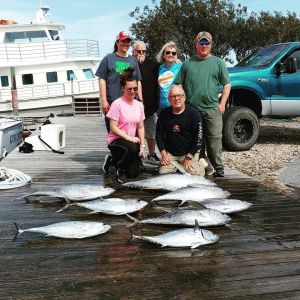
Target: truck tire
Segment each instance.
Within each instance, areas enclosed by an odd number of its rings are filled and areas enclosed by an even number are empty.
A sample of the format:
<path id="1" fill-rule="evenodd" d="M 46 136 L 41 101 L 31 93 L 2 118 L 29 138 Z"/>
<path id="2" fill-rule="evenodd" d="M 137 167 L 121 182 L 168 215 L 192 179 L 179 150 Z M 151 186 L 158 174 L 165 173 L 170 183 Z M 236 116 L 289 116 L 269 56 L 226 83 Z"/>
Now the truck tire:
<path id="1" fill-rule="evenodd" d="M 254 145 L 257 140 L 259 133 L 259 121 L 257 116 L 254 111 L 246 107 L 236 106 L 227 109 L 223 116 L 223 144 L 227 149 L 235 151 L 243 151 L 248 150 Z"/>

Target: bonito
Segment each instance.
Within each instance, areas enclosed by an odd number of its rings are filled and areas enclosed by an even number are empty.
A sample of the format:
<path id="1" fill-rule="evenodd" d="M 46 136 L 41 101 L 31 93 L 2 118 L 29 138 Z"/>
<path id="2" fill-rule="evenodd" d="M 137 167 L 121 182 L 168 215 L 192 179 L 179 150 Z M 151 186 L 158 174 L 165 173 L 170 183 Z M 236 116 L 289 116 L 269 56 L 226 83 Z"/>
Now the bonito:
<path id="1" fill-rule="evenodd" d="M 206 199 L 202 201 L 201 200 L 200 204 L 207 208 L 214 209 L 219 211 L 223 213 L 235 213 L 243 211 L 247 209 L 251 206 L 252 206 L 252 203 L 246 201 L 242 201 L 237 199 Z M 199 203 L 195 203 L 192 201 L 187 201 L 191 206 L 195 206 Z"/>
<path id="2" fill-rule="evenodd" d="M 197 202 L 200 202 L 206 199 L 215 198 L 226 198 L 230 196 L 229 192 L 217 187 L 213 186 L 203 186 L 202 184 L 202 187 L 187 187 L 179 189 L 157 197 L 152 200 L 153 202 L 157 201 L 166 200 L 176 200 L 181 201 L 181 204 L 189 200 Z"/>
<path id="3" fill-rule="evenodd" d="M 186 174 L 165 174 L 167 175 L 162 175 L 142 180 L 129 182 L 124 183 L 123 186 L 144 189 L 160 189 L 170 191 L 174 191 L 181 188 L 186 187 L 192 184 L 198 184 L 210 186 L 215 186 L 215 183 L 201 176 Z"/>
<path id="4" fill-rule="evenodd" d="M 103 197 L 108 195 L 116 191 L 112 188 L 106 187 L 100 185 L 92 184 L 71 184 L 67 185 L 57 186 L 30 194 L 25 196 L 21 197 L 26 199 L 32 196 L 43 196 L 61 198 L 65 199 L 67 202 L 74 201 L 84 201 L 91 200 Z"/>
<path id="5" fill-rule="evenodd" d="M 79 239 L 91 237 L 99 235 L 104 233 L 111 229 L 111 225 L 106 225 L 100 222 L 84 221 L 69 221 L 67 222 L 60 222 L 45 226 L 31 228 L 25 229 L 21 229 L 17 223 L 14 223 L 17 229 L 17 235 L 18 235 L 24 232 L 32 232 L 45 234 L 48 236 L 52 236 L 61 238 L 74 239 Z"/>
<path id="6" fill-rule="evenodd" d="M 108 198 L 108 199 L 88 201 L 84 202 L 76 202 L 68 204 L 58 211 L 62 211 L 71 206 L 78 206 L 86 208 L 91 210 L 90 214 L 91 213 L 101 213 L 111 215 L 122 215 L 126 214 L 133 213 L 142 209 L 148 204 L 148 202 L 136 199 L 128 199 L 112 198 Z"/>
<path id="7" fill-rule="evenodd" d="M 195 228 L 186 228 L 175 230 L 155 236 L 141 236 L 133 235 L 131 230 L 132 239 L 138 239 L 147 241 L 161 245 L 163 247 L 169 246 L 170 247 L 185 247 L 196 248 L 201 245 L 205 245 L 215 243 L 219 239 L 218 235 L 217 235 L 212 232 L 208 230 L 199 228 L 199 223 L 195 219 Z"/>
<path id="8" fill-rule="evenodd" d="M 133 225 L 138 224 L 158 224 L 175 225 L 194 226 L 196 219 L 200 227 L 213 226 L 224 225 L 231 221 L 231 218 L 227 215 L 213 209 L 205 209 L 201 210 L 189 207 L 184 209 L 180 208 L 177 209 L 161 216 L 146 219 L 142 220 L 138 220 L 130 215 L 127 215 L 130 219 L 134 221 Z"/>

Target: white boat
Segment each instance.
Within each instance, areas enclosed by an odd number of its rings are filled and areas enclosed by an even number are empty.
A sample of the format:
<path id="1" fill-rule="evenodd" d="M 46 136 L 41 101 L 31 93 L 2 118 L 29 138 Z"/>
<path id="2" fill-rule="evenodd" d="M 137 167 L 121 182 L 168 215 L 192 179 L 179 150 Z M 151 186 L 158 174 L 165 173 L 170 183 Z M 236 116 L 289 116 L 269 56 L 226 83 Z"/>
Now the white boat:
<path id="1" fill-rule="evenodd" d="M 43 111 L 56 113 L 66 111 L 66 109 L 74 109 L 74 102 L 82 100 L 83 110 L 88 109 L 91 105 L 87 103 L 85 108 L 84 103 L 93 98 L 99 109 L 99 90 L 98 81 L 93 74 L 100 62 L 99 45 L 98 41 L 80 39 L 74 40 L 64 40 L 61 31 L 65 28 L 64 25 L 45 22 L 25 24 L 17 24 L 10 20 L 0 20 L 0 114 L 9 113 L 24 115 L 24 112 Z"/>

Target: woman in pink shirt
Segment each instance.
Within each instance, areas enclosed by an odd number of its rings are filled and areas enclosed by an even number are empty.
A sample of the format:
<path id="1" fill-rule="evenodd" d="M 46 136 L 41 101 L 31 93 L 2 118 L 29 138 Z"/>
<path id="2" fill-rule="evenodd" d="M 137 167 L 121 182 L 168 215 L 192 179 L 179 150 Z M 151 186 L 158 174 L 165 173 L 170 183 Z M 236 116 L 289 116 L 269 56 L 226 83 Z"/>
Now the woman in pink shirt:
<path id="1" fill-rule="evenodd" d="M 124 182 L 126 177 L 135 177 L 139 175 L 140 160 L 140 156 L 145 156 L 144 126 L 143 122 L 145 118 L 143 104 L 139 101 L 136 100 L 138 88 L 138 84 L 133 75 L 134 69 L 128 68 L 120 75 L 120 79 L 123 95 L 112 103 L 110 108 L 106 116 L 109 120 L 110 124 L 110 131 L 107 136 L 107 143 L 111 154 L 106 155 L 103 166 L 104 173 L 107 174 L 111 165 L 117 169 L 117 178 L 120 183 Z"/>

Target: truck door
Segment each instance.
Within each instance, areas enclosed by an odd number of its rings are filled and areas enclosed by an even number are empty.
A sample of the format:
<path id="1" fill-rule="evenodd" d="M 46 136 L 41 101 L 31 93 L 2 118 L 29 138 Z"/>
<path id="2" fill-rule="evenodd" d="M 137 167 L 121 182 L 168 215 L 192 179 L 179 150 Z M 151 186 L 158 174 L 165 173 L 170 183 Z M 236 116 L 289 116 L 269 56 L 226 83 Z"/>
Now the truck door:
<path id="1" fill-rule="evenodd" d="M 271 107 L 272 115 L 300 115 L 300 49 L 296 49 L 282 61 L 281 74 L 276 76 L 275 71 L 271 77 Z M 297 69 L 296 73 L 287 73 L 285 64 L 287 57 L 295 57 L 297 61 Z"/>

